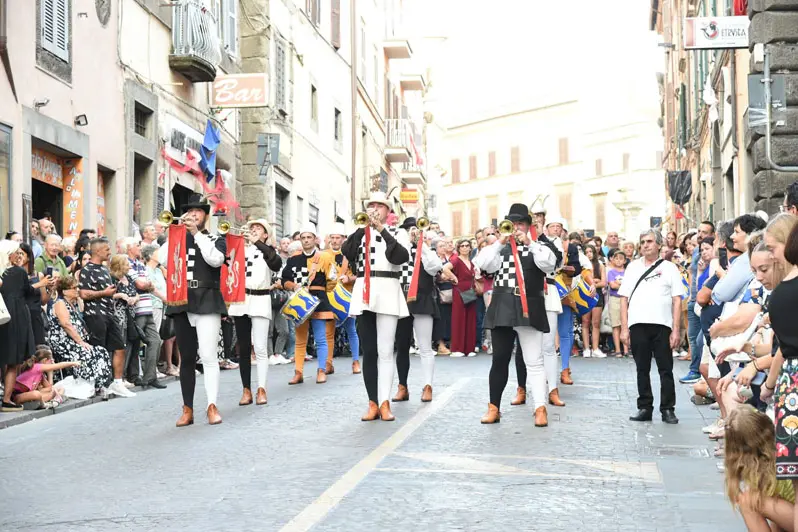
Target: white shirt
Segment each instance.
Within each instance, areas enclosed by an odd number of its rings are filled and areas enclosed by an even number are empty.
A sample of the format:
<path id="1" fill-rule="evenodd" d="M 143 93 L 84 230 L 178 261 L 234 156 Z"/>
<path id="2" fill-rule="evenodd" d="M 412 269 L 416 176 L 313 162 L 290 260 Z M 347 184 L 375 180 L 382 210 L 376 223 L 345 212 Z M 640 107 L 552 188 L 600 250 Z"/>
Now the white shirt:
<path id="1" fill-rule="evenodd" d="M 631 262 L 626 269 L 622 283 L 618 292 L 620 296 L 628 298 L 634 289 L 634 296 L 629 302 L 628 313 L 628 326 L 639 324 L 657 324 L 673 328 L 673 297 L 681 297 L 685 292 L 680 273 L 678 269 L 672 262 L 664 261 L 641 281 L 635 290 L 638 281 L 645 272 L 649 270 L 652 264 L 646 265 L 642 257 Z"/>

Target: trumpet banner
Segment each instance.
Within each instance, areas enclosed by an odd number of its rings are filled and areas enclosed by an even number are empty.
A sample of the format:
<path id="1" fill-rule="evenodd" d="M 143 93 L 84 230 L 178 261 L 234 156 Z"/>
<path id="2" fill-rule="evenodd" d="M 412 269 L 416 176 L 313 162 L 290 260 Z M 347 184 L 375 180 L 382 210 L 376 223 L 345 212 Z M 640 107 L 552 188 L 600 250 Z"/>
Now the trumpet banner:
<path id="1" fill-rule="evenodd" d="M 244 242 L 244 237 L 239 235 L 233 235 L 228 233 L 226 236 L 227 254 L 227 259 L 221 269 L 221 286 L 224 300 L 227 305 L 244 302 L 246 295 L 246 262 Z"/>
<path id="2" fill-rule="evenodd" d="M 169 226 L 168 231 L 168 250 L 167 273 L 167 305 L 172 306 L 179 306 L 187 304 L 187 284 L 186 235 L 186 227 L 181 224 L 174 224 Z"/>

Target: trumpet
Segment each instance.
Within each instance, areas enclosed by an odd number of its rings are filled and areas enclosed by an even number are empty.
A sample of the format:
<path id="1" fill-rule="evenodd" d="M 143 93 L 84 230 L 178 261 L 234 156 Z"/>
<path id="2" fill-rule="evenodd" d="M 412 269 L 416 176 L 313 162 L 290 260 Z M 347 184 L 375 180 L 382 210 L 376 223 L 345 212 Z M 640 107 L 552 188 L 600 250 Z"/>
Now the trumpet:
<path id="1" fill-rule="evenodd" d="M 177 219 L 179 223 L 185 219 L 186 214 L 183 215 L 176 219 L 172 212 L 168 210 L 165 210 L 160 213 L 158 217 L 158 221 L 166 225 L 170 225 Z"/>
<path id="2" fill-rule="evenodd" d="M 364 228 L 370 224 L 370 219 L 369 215 L 365 212 L 358 212 L 353 219 L 355 225 L 360 228 Z"/>
<path id="3" fill-rule="evenodd" d="M 248 232 L 248 226 L 243 226 L 237 227 L 232 225 L 229 221 L 225 220 L 218 223 L 217 232 L 222 235 L 227 235 L 231 230 L 235 235 L 235 233 L 244 234 Z"/>
<path id="4" fill-rule="evenodd" d="M 416 226 L 419 230 L 424 231 L 425 231 L 429 228 L 430 224 L 430 220 L 428 218 L 424 217 L 420 217 L 417 221 Z"/>
<path id="5" fill-rule="evenodd" d="M 503 236 L 507 236 L 512 235 L 515 231 L 513 222 L 509 220 L 505 219 L 499 224 L 498 228 L 499 234 Z"/>

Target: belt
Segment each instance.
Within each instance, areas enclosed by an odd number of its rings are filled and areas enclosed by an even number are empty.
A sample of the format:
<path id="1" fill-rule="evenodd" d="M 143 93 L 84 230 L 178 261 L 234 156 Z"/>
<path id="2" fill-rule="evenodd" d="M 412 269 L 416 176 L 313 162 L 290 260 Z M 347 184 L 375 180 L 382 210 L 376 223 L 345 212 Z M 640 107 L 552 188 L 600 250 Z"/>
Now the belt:
<path id="1" fill-rule="evenodd" d="M 552 278 L 546 278 L 546 283 L 550 285 L 556 285 L 556 280 Z"/>
<path id="2" fill-rule="evenodd" d="M 381 278 L 400 279 L 401 272 L 395 271 L 370 271 L 370 278 Z M 362 274 L 358 274 L 357 278 L 362 278 L 365 276 Z"/>
<path id="3" fill-rule="evenodd" d="M 219 281 L 212 281 L 194 280 L 190 280 L 186 283 L 188 283 L 188 288 L 214 288 L 219 289 L 220 285 Z"/>
<path id="4" fill-rule="evenodd" d="M 310 286 L 306 288 L 310 291 L 326 291 L 326 286 Z"/>
<path id="5" fill-rule="evenodd" d="M 516 296 L 520 296 L 520 287 L 516 286 L 515 288 L 505 287 L 498 287 L 494 286 L 493 291 L 495 293 L 511 293 Z M 536 294 L 527 293 L 527 298 Z M 537 293 L 538 297 L 543 295 L 542 291 Z"/>
<path id="6" fill-rule="evenodd" d="M 250 289 L 246 288 L 244 292 L 248 295 L 258 296 L 267 295 L 272 291 L 269 289 Z"/>

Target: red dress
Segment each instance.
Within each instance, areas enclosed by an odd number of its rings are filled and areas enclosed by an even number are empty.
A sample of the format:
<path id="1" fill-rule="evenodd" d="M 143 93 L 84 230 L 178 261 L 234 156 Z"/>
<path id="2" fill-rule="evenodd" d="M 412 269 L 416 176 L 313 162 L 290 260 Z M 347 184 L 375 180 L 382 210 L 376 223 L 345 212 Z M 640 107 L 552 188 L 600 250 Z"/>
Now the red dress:
<path id="1" fill-rule="evenodd" d="M 465 306 L 459 293 L 474 288 L 474 268 L 472 262 L 469 267 L 457 256 L 451 257 L 452 270 L 458 280 L 458 284 L 454 287 L 453 292 L 451 335 L 451 351 L 467 354 L 476 351 L 476 315 L 477 305 L 475 301 Z"/>

